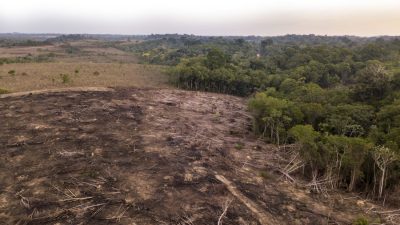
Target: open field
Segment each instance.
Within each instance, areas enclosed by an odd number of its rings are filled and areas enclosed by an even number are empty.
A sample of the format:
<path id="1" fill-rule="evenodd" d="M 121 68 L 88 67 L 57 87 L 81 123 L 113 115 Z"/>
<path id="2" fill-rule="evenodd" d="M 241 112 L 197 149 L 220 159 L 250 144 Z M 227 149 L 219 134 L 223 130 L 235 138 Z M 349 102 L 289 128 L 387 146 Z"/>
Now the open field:
<path id="1" fill-rule="evenodd" d="M 134 55 L 109 46 L 103 42 L 92 40 L 85 40 L 51 45 L 37 46 L 22 46 L 4 47 L 0 48 L 0 58 L 12 60 L 18 59 L 24 61 L 24 63 L 11 63 L 0 65 L 0 88 L 12 92 L 68 87 L 91 86 L 103 86 L 166 87 L 168 79 L 164 72 L 167 67 L 152 65 L 137 64 L 137 59 Z"/>
<path id="2" fill-rule="evenodd" d="M 108 62 L 123 63 L 137 63 L 138 61 L 134 54 L 122 51 L 109 45 L 110 43 L 93 40 L 84 40 L 82 41 L 74 41 L 62 43 L 56 43 L 51 45 L 31 46 L 22 46 L 0 47 L 0 58 L 8 58 L 40 56 L 44 56 L 48 61 L 65 62 L 90 62 L 94 63 L 97 62 L 104 63 Z M 121 43 L 118 45 L 132 44 L 130 41 L 125 43 Z"/>
<path id="3" fill-rule="evenodd" d="M 118 88 L 114 90 L 85 91 L 81 89 L 75 91 L 40 93 L 31 95 L 0 98 L 0 119 L 3 123 L 0 127 L 0 189 L 0 224 L 189 224 L 215 224 L 229 202 L 224 224 L 349 224 L 359 215 L 364 214 L 368 209 L 380 207 L 364 201 L 362 207 L 358 205 L 357 197 L 333 194 L 328 198 L 313 194 L 286 182 L 274 168 L 287 163 L 282 153 L 286 150 L 262 143 L 249 130 L 251 123 L 247 113 L 244 99 L 225 95 L 171 90 L 137 89 Z M 373 218 L 377 216 L 370 211 L 367 215 Z"/>
<path id="4" fill-rule="evenodd" d="M 12 92 L 44 89 L 65 87 L 88 86 L 115 86 L 156 87 L 167 87 L 167 76 L 162 72 L 165 67 L 134 64 L 102 63 L 75 63 L 51 62 L 49 63 L 36 63 L 8 64 L 0 66 L 0 88 L 8 90 Z M 10 75 L 10 71 L 16 72 Z"/>
<path id="5" fill-rule="evenodd" d="M 0 65 L 0 89 L 12 92 L 69 87 L 89 86 L 102 87 L 107 86 L 140 87 L 167 87 L 168 77 L 164 74 L 166 67 L 161 66 L 137 64 L 137 59 L 134 55 L 109 46 L 106 42 L 102 42 L 93 40 L 87 40 L 83 41 L 79 41 L 40 46 L 24 46 L 0 47 L 0 58 L 12 60 L 19 59 L 24 63 L 12 63 Z M 38 56 L 41 61 L 38 61 Z"/>
<path id="6" fill-rule="evenodd" d="M 6 58 L 9 57 L 23 57 L 29 54 L 37 56 L 36 55 L 52 53 L 62 53 L 62 50 L 56 46 L 51 45 L 48 45 L 44 46 L 36 46 L 16 47 L 0 47 L 0 57 Z"/>

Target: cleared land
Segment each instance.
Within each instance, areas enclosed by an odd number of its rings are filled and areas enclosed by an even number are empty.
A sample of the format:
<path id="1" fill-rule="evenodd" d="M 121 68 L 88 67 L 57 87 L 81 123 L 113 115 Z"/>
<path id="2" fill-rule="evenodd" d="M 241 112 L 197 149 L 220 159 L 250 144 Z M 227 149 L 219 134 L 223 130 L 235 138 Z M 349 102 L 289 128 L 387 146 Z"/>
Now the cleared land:
<path id="1" fill-rule="evenodd" d="M 352 196 L 332 194 L 329 198 L 313 194 L 286 182 L 275 168 L 288 164 L 284 150 L 261 142 L 250 131 L 251 121 L 246 111 L 245 99 L 224 95 L 173 90 L 118 88 L 114 90 L 52 92 L 0 98 L 0 113 L 0 152 L 0 220 L 4 224 L 217 224 L 219 217 L 226 224 L 349 224 L 361 214 L 376 218 L 372 211 L 380 207 L 367 202 L 360 203 Z M 227 213 L 221 217 L 225 208 Z"/>

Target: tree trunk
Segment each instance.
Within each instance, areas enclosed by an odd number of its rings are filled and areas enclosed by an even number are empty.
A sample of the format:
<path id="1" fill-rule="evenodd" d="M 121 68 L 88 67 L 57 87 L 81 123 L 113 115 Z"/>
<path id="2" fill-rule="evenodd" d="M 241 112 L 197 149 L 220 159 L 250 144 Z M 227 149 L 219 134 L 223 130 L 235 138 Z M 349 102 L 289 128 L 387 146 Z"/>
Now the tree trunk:
<path id="1" fill-rule="evenodd" d="M 329 180 L 330 188 L 334 189 L 332 188 L 334 188 L 333 177 L 333 167 L 330 165 L 328 165 L 326 169 L 325 176 L 325 178 L 328 182 Z"/>
<path id="2" fill-rule="evenodd" d="M 276 126 L 276 136 L 278 148 L 279 148 L 280 143 L 279 130 L 279 126 Z"/>
<path id="3" fill-rule="evenodd" d="M 376 166 L 374 166 L 373 169 L 373 174 L 374 172 L 373 179 L 373 187 L 372 194 L 373 196 L 376 195 L 377 180 L 376 170 Z"/>
<path id="4" fill-rule="evenodd" d="M 353 169 L 351 172 L 351 179 L 348 189 L 349 191 L 353 191 L 355 186 L 356 180 L 356 169 Z"/>
<path id="5" fill-rule="evenodd" d="M 385 167 L 381 169 L 382 173 L 379 186 L 379 193 L 378 197 L 381 198 L 383 194 L 384 184 L 385 184 L 384 180 L 385 182 L 386 171 L 386 167 Z"/>
<path id="6" fill-rule="evenodd" d="M 267 130 L 267 126 L 268 125 L 264 124 L 264 129 L 263 130 L 262 137 L 265 138 L 266 130 Z"/>
<path id="7" fill-rule="evenodd" d="M 271 122 L 270 129 L 270 141 L 273 142 L 274 128 L 273 124 Z"/>

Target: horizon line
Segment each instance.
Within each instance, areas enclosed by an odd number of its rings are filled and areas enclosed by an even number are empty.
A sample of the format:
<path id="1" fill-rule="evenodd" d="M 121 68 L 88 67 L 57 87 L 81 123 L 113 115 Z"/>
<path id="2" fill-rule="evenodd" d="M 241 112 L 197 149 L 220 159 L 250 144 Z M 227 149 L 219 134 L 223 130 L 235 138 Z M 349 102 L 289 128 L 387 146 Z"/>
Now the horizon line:
<path id="1" fill-rule="evenodd" d="M 260 35 L 256 34 L 234 35 L 217 35 L 219 34 L 211 35 L 198 34 L 180 33 L 160 33 L 138 34 L 133 34 L 111 33 L 71 33 L 49 32 L 0 32 L 0 35 L 10 34 L 33 35 L 104 35 L 127 36 L 140 36 L 163 35 L 178 35 L 182 36 L 187 35 L 187 36 L 210 37 L 274 37 L 291 36 L 289 35 L 298 36 L 309 36 L 332 37 L 356 37 L 363 38 L 386 37 L 400 37 L 400 34 L 396 35 L 380 34 L 382 35 L 361 35 L 343 34 L 327 35 L 329 34 L 303 33 L 290 33 L 274 35 Z"/>

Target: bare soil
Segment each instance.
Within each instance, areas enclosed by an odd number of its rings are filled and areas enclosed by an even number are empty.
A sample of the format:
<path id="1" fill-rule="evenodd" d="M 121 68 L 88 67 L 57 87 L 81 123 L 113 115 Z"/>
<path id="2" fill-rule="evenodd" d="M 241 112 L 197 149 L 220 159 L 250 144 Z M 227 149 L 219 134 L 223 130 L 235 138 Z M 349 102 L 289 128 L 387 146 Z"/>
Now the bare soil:
<path id="1" fill-rule="evenodd" d="M 313 194 L 286 182 L 272 169 L 272 165 L 281 163 L 280 150 L 274 146 L 263 143 L 251 132 L 251 119 L 246 111 L 246 99 L 216 94 L 163 89 L 116 88 L 112 89 L 55 91 L 9 96 L 0 99 L 0 224 L 216 224 L 220 216 L 224 224 L 349 224 L 371 206 L 356 204 L 357 199 L 340 201 L 343 197 L 328 198 Z M 226 202 L 230 203 L 225 215 L 221 217 Z M 256 165 L 264 165 L 262 170 Z"/>

